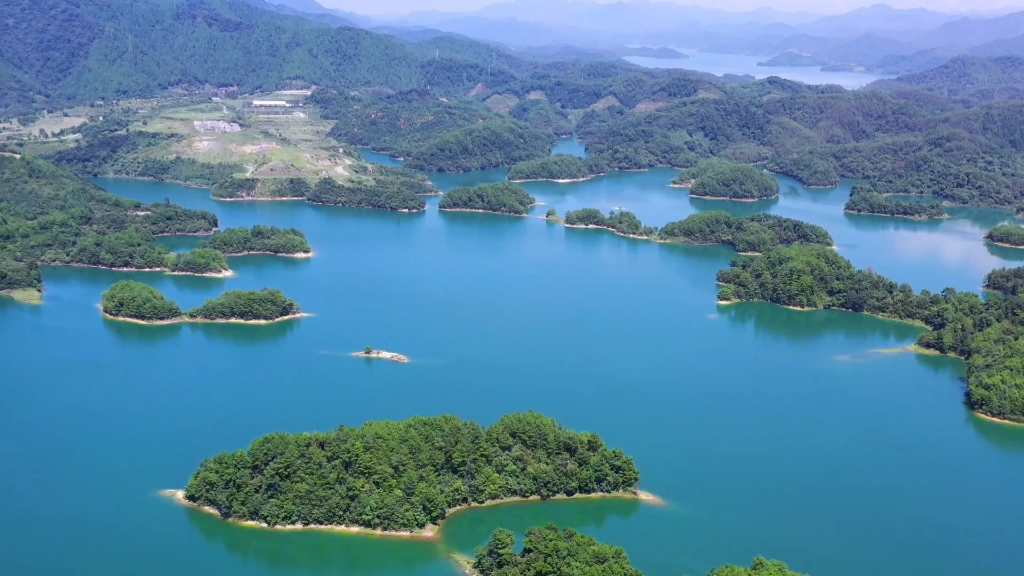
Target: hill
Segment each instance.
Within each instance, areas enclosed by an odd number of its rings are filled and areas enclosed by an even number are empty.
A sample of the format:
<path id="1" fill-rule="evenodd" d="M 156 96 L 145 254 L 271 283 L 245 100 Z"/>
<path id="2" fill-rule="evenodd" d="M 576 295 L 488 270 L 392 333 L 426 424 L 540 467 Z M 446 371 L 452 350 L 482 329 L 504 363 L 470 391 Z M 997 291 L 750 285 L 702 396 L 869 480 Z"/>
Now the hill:
<path id="1" fill-rule="evenodd" d="M 971 106 L 987 101 L 1024 98 L 1024 56 L 1002 56 L 991 58 L 983 58 L 967 55 L 962 55 L 953 58 L 939 66 L 925 71 L 907 74 L 891 79 L 875 81 L 865 89 L 896 93 L 900 91 L 917 91 L 949 98 L 964 106 Z"/>

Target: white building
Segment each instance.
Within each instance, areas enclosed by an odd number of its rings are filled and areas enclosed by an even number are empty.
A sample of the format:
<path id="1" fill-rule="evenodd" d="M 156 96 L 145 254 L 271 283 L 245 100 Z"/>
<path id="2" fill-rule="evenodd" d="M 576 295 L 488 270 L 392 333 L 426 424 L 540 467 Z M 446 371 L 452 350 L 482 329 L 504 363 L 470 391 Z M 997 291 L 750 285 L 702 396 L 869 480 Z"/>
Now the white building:
<path id="1" fill-rule="evenodd" d="M 285 101 L 273 100 L 255 100 L 251 103 L 253 107 L 291 107 L 291 104 Z"/>

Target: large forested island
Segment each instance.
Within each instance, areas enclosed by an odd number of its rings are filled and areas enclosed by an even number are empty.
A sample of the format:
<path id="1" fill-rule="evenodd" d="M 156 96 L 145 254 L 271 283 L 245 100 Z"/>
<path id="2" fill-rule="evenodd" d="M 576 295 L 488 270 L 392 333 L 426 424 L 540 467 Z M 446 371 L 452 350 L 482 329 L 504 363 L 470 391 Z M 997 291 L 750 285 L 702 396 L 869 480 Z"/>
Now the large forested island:
<path id="1" fill-rule="evenodd" d="M 516 182 L 539 180 L 550 180 L 558 182 L 570 182 L 586 180 L 596 175 L 603 174 L 608 169 L 600 159 L 584 158 L 563 154 L 556 154 L 551 156 L 518 163 L 511 167 L 507 177 L 509 181 Z"/>
<path id="2" fill-rule="evenodd" d="M 515 549 L 515 536 L 510 530 L 500 528 L 494 531 L 489 541 L 477 550 L 471 563 L 466 559 L 470 574 L 476 576 L 533 576 L 550 574 L 560 576 L 582 575 L 593 576 L 643 576 L 642 572 L 631 565 L 624 549 L 614 545 L 602 543 L 571 528 L 560 529 L 551 523 L 541 527 L 530 528 L 526 531 L 522 549 L 518 553 Z M 757 557 L 749 568 L 730 565 L 723 566 L 710 571 L 706 576 L 801 576 L 779 561 Z"/>
<path id="3" fill-rule="evenodd" d="M 307 199 L 310 203 L 349 207 L 369 208 L 410 212 L 425 210 L 425 201 L 399 179 L 380 182 L 368 179 L 350 179 L 343 183 L 331 178 L 323 178 L 314 185 Z"/>
<path id="4" fill-rule="evenodd" d="M 718 159 L 702 160 L 691 168 L 682 170 L 673 182 L 672 186 L 689 188 L 691 196 L 706 198 L 749 201 L 774 198 L 779 195 L 779 186 L 777 181 L 769 175 L 749 165 Z"/>
<path id="5" fill-rule="evenodd" d="M 849 200 L 844 206 L 844 210 L 849 213 L 868 214 L 903 217 L 917 219 L 945 218 L 947 215 L 939 202 L 917 202 L 895 199 L 878 192 L 875 185 L 866 183 L 859 183 L 853 186 Z"/>
<path id="6" fill-rule="evenodd" d="M 294 256 L 309 256 L 313 253 L 303 231 L 293 228 L 280 228 L 273 226 L 256 225 L 251 228 L 238 227 L 225 229 L 202 241 L 199 246 L 217 250 L 226 255 L 268 254 Z"/>
<path id="7" fill-rule="evenodd" d="M 990 229 L 985 235 L 985 240 L 992 243 L 1004 246 L 1020 248 L 1024 246 L 1024 227 L 1019 225 L 1003 224 Z"/>
<path id="8" fill-rule="evenodd" d="M 818 246 L 775 247 L 759 257 L 734 259 L 730 268 L 719 272 L 718 281 L 722 286 L 719 295 L 720 302 L 763 301 L 804 309 L 835 308 L 917 323 L 931 329 L 919 337 L 917 344 L 920 348 L 961 357 L 967 361 L 967 403 L 976 412 L 995 419 L 1024 423 L 1024 364 L 1019 361 L 1024 355 L 1024 296 L 1015 296 L 1023 271 L 1009 272 L 995 271 L 985 280 L 989 288 L 1010 293 L 1009 297 L 996 292 L 983 300 L 976 294 L 947 288 L 938 294 L 925 290 L 916 295 L 909 284 L 898 284 L 871 271 L 856 270 L 849 261 L 830 249 Z"/>
<path id="9" fill-rule="evenodd" d="M 416 417 L 400 422 L 368 422 L 359 427 L 342 426 L 328 433 L 271 434 L 255 440 L 248 450 L 221 453 L 202 462 L 189 481 L 183 498 L 226 519 L 276 526 L 350 527 L 387 532 L 417 532 L 441 522 L 452 510 L 499 500 L 582 495 L 611 495 L 636 496 L 639 475 L 632 459 L 619 450 L 607 448 L 597 434 L 572 432 L 544 415 L 531 412 L 506 415 L 488 428 L 454 416 Z"/>
<path id="10" fill-rule="evenodd" d="M 740 253 L 761 253 L 777 245 L 810 244 L 832 246 L 834 241 L 824 228 L 797 220 L 770 214 L 758 214 L 736 218 L 724 211 L 709 211 L 690 215 L 683 220 L 668 223 L 658 231 L 657 240 L 698 244 L 728 244 Z"/>
<path id="11" fill-rule="evenodd" d="M 514 215 L 526 215 L 528 209 L 536 203 L 536 199 L 519 186 L 506 182 L 495 182 L 472 187 L 463 187 L 452 189 L 444 195 L 438 205 L 440 210 L 455 210 L 491 212 Z"/>
<path id="12" fill-rule="evenodd" d="M 216 298 L 207 301 L 199 307 L 184 311 L 174 302 L 168 299 L 155 288 L 135 281 L 126 280 L 117 282 L 101 295 L 101 308 L 105 316 L 113 319 L 133 321 L 144 323 L 171 323 L 204 321 L 262 323 L 284 320 L 301 316 L 300 307 L 278 290 L 267 289 L 247 291 L 239 290 L 228 291 Z"/>
<path id="13" fill-rule="evenodd" d="M 409 196 L 432 195 L 440 193 L 423 174 L 408 169 L 396 167 L 351 165 L 344 168 L 352 173 L 349 177 L 339 181 L 328 178 L 320 178 L 312 186 L 307 179 L 298 177 L 282 178 L 247 178 L 231 177 L 220 181 L 211 188 L 211 197 L 220 200 L 306 200 L 317 203 L 341 204 L 343 196 L 345 205 L 362 207 L 392 209 L 392 205 L 416 205 L 416 199 Z M 324 180 L 331 181 L 331 192 L 317 191 L 317 186 L 328 186 L 319 182 Z M 324 199 L 334 199 L 330 203 Z"/>

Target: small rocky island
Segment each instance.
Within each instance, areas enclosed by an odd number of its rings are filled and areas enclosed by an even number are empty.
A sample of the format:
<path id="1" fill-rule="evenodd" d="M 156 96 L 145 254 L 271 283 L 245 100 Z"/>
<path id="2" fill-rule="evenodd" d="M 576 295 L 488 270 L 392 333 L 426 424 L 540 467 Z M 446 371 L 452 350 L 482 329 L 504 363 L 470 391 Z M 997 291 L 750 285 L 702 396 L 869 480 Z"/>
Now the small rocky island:
<path id="1" fill-rule="evenodd" d="M 398 353 L 381 350 L 377 350 L 367 345 L 366 348 L 362 351 L 352 353 L 352 356 L 367 358 L 376 358 L 389 360 L 402 363 L 408 363 L 409 359 L 405 356 Z"/>

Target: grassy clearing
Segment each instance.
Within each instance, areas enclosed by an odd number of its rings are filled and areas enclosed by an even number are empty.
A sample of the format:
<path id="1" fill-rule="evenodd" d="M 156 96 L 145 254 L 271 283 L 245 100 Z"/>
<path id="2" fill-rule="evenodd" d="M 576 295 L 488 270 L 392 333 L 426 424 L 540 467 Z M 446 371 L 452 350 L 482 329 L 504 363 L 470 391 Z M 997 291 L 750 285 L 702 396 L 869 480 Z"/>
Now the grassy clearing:
<path id="1" fill-rule="evenodd" d="M 19 302 L 29 304 L 40 304 L 42 295 L 41 291 L 33 289 L 27 289 L 0 290 L 0 296 L 7 296 Z"/>

